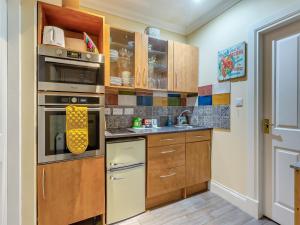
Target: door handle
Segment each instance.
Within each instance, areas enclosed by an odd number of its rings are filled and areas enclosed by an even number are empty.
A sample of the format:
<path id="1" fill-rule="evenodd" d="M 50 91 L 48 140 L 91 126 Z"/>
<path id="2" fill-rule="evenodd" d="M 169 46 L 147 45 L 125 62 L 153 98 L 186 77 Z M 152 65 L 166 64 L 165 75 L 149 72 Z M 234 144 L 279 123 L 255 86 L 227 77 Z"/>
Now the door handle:
<path id="1" fill-rule="evenodd" d="M 143 86 L 146 87 L 146 75 L 145 77 L 146 68 L 144 68 L 143 71 Z"/>
<path id="2" fill-rule="evenodd" d="M 174 150 L 165 151 L 159 153 L 163 154 L 166 154 L 175 152 L 177 151 L 173 149 Z"/>
<path id="3" fill-rule="evenodd" d="M 160 141 L 162 142 L 163 141 L 174 141 L 174 139 L 161 139 Z"/>
<path id="4" fill-rule="evenodd" d="M 163 175 L 159 177 L 161 178 L 167 178 L 173 176 L 177 175 L 176 174 L 175 172 L 173 173 L 172 173 L 168 175 Z"/>
<path id="5" fill-rule="evenodd" d="M 46 173 L 45 175 L 45 170 L 43 167 L 42 176 L 42 192 L 43 200 L 47 199 L 46 198 L 45 193 L 45 177 Z"/>
<path id="6" fill-rule="evenodd" d="M 264 119 L 263 122 L 263 130 L 265 134 L 269 134 L 270 132 L 270 127 L 275 125 L 271 123 L 269 119 Z"/>
<path id="7" fill-rule="evenodd" d="M 112 176 L 109 178 L 113 181 L 116 180 L 122 180 L 126 178 L 119 178 Z"/>
<path id="8" fill-rule="evenodd" d="M 110 163 L 111 166 L 126 165 L 126 163 Z"/>

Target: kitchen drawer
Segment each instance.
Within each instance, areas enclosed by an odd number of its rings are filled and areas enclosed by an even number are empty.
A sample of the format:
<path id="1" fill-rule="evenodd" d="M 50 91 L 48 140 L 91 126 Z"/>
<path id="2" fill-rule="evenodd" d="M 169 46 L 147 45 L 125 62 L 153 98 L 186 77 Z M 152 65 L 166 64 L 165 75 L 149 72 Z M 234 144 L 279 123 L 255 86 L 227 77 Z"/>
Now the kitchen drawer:
<path id="1" fill-rule="evenodd" d="M 201 131 L 187 132 L 186 135 L 186 142 L 194 142 L 210 140 L 211 138 L 211 131 L 209 130 L 203 130 Z"/>
<path id="2" fill-rule="evenodd" d="M 149 198 L 157 196 L 177 190 L 185 187 L 185 166 L 181 166 L 176 168 L 166 169 L 154 170 L 148 171 L 147 188 L 147 197 Z"/>
<path id="3" fill-rule="evenodd" d="M 152 147 L 148 148 L 148 168 L 150 171 L 159 169 L 163 169 L 172 168 L 185 165 L 185 144 L 179 144 L 175 145 L 166 146 L 158 147 Z"/>
<path id="4" fill-rule="evenodd" d="M 185 143 L 185 133 L 171 133 L 167 134 L 151 135 L 148 136 L 148 147 L 162 146 L 178 144 Z"/>

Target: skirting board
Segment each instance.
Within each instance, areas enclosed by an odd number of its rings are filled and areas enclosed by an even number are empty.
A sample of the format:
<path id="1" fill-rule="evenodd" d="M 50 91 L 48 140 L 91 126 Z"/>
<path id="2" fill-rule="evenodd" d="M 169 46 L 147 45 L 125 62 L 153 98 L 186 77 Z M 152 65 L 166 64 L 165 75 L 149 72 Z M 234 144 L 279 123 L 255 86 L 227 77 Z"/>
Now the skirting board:
<path id="1" fill-rule="evenodd" d="M 215 181 L 211 181 L 210 186 L 210 191 L 218 195 L 229 202 L 247 213 L 257 219 L 258 219 L 262 216 L 260 214 L 259 216 L 259 211 L 258 207 L 259 207 L 258 201 L 241 194 Z"/>

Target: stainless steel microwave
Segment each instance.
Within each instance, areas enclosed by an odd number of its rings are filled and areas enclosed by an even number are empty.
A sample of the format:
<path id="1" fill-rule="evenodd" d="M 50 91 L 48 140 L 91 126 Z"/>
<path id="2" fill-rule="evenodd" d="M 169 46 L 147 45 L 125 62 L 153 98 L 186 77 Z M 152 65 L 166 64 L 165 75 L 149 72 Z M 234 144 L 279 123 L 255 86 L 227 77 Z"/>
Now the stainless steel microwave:
<path id="1" fill-rule="evenodd" d="M 104 93 L 104 55 L 85 52 L 78 52 L 72 51 L 62 48 L 45 45 L 40 45 L 38 48 L 38 91 L 54 91 L 73 92 L 96 93 Z"/>
<path id="2" fill-rule="evenodd" d="M 83 95 L 71 93 L 39 93 L 38 96 L 38 163 L 46 163 L 64 160 L 69 160 L 100 155 L 104 155 L 105 149 L 105 132 L 104 99 L 104 95 Z M 78 155 L 74 155 L 68 150 L 66 142 L 66 112 L 65 107 L 70 104 L 75 105 L 82 105 L 88 107 L 88 146 L 86 152 Z"/>

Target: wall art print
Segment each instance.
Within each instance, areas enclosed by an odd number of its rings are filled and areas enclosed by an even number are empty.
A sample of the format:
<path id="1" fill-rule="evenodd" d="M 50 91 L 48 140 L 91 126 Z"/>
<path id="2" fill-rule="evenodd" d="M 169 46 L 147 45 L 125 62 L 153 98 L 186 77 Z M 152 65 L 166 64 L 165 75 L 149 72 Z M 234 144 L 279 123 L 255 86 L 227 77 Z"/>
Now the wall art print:
<path id="1" fill-rule="evenodd" d="M 221 81 L 228 80 L 232 79 L 246 76 L 246 44 L 247 43 L 243 42 L 226 49 L 218 52 L 218 80 Z"/>

